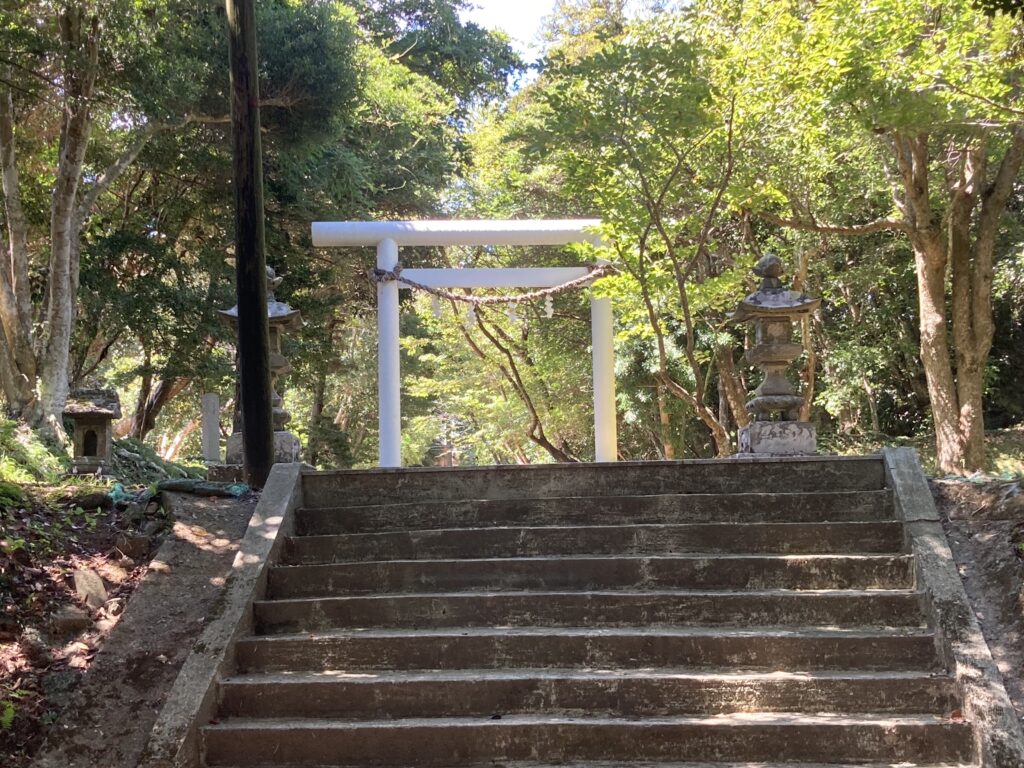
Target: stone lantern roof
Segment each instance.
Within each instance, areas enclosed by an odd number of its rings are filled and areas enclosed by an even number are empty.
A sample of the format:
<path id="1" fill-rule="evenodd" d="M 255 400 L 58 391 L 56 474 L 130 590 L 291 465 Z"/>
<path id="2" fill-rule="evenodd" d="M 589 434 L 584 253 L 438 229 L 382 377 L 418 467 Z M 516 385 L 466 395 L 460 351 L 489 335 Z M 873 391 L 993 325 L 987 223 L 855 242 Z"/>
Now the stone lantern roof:
<path id="1" fill-rule="evenodd" d="M 783 264 L 777 256 L 769 254 L 760 259 L 753 269 L 754 274 L 763 278 L 760 288 L 740 301 L 735 312 L 728 317 L 732 323 L 746 322 L 760 318 L 777 317 L 792 318 L 812 312 L 820 305 L 822 299 L 808 296 L 802 292 L 786 289 L 780 278 L 784 272 Z"/>
<path id="2" fill-rule="evenodd" d="M 300 310 L 294 309 L 289 305 L 276 299 L 274 291 L 280 284 L 283 278 L 276 275 L 275 270 L 269 266 L 265 269 L 267 273 L 267 314 L 269 326 L 280 326 L 284 329 L 297 329 L 302 327 L 301 314 Z M 216 310 L 224 321 L 234 324 L 238 323 L 238 304 L 226 310 Z"/>
<path id="3" fill-rule="evenodd" d="M 63 413 L 70 417 L 89 417 L 119 419 L 122 415 L 118 396 L 115 390 L 95 388 L 97 389 L 81 389 L 73 390 L 68 396 Z"/>

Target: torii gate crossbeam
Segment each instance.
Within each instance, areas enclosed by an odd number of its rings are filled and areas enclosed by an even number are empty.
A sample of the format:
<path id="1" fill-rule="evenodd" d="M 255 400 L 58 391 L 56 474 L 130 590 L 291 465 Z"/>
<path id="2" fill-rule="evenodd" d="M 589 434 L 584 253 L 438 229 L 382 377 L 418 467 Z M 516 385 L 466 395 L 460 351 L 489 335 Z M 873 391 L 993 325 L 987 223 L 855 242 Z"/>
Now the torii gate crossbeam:
<path id="1" fill-rule="evenodd" d="M 597 220 L 542 220 L 482 221 L 463 220 L 459 221 L 319 222 L 312 223 L 313 245 L 319 247 L 375 246 L 377 250 L 377 269 L 391 271 L 399 264 L 398 251 L 400 246 L 423 246 L 562 245 L 581 242 L 599 243 L 600 237 L 594 231 L 601 223 Z M 401 467 L 400 343 L 399 334 L 399 289 L 405 287 L 398 280 L 378 283 L 378 386 L 380 439 L 379 464 L 383 467 Z M 591 298 L 591 308 L 595 441 L 595 458 L 599 463 L 617 460 L 617 436 L 614 377 L 613 322 L 611 302 L 606 298 Z M 585 267 L 562 268 L 438 268 L 404 269 L 401 274 L 416 283 L 435 288 L 544 288 L 556 286 L 589 274 Z"/>

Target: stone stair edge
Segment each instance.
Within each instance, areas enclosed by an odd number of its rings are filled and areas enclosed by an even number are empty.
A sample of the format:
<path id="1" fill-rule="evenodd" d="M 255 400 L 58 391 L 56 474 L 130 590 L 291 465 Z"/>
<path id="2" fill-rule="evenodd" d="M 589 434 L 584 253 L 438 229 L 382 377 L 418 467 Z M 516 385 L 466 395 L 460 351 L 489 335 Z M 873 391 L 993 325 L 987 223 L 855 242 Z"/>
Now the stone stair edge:
<path id="1" fill-rule="evenodd" d="M 293 534 L 288 537 L 292 539 L 307 539 L 328 537 L 335 538 L 347 538 L 399 534 L 429 533 L 435 535 L 451 532 L 476 531 L 490 531 L 504 529 L 525 530 L 540 530 L 565 529 L 569 530 L 588 529 L 621 529 L 652 528 L 656 529 L 741 527 L 746 528 L 789 526 L 791 531 L 794 526 L 819 528 L 841 526 L 874 526 L 903 529 L 904 524 L 899 520 L 887 519 L 883 520 L 824 521 L 818 522 L 794 521 L 755 521 L 740 523 L 730 521 L 720 522 L 640 523 L 572 525 L 574 524 L 535 525 L 475 526 L 390 530 L 328 534 Z"/>
<path id="2" fill-rule="evenodd" d="M 953 683 L 953 677 L 945 670 L 866 670 L 861 668 L 813 670 L 796 672 L 736 669 L 731 667 L 702 668 L 698 667 L 639 667 L 631 668 L 515 667 L 511 668 L 485 668 L 406 670 L 387 669 L 346 673 L 334 670 L 290 672 L 251 672 L 235 674 L 225 678 L 223 683 L 229 685 L 329 683 L 352 685 L 370 685 L 409 682 L 509 680 L 574 680 L 591 681 L 632 679 L 735 681 L 740 680 L 799 683 L 806 681 L 879 680 L 930 680 Z"/>
<path id="3" fill-rule="evenodd" d="M 268 730 L 302 727 L 312 730 L 375 729 L 394 729 L 438 726 L 472 728 L 498 727 L 512 725 L 555 724 L 598 726 L 606 724 L 632 726 L 639 728 L 664 725 L 728 725 L 740 727 L 749 726 L 855 725 L 860 724 L 888 727 L 901 724 L 924 725 L 947 725 L 955 727 L 970 728 L 968 721 L 928 713 L 906 714 L 878 713 L 804 713 L 763 711 L 703 715 L 653 716 L 640 719 L 626 717 L 586 716 L 554 714 L 518 714 L 492 718 L 478 716 L 363 720 L 304 718 L 227 718 L 206 726 L 207 730 L 221 730 L 233 727 Z"/>
<path id="4" fill-rule="evenodd" d="M 982 768 L 975 763 L 899 763 L 842 763 L 800 763 L 795 766 L 791 763 L 694 763 L 662 762 L 654 763 L 592 762 L 594 761 L 550 764 L 552 763 L 490 762 L 466 764 L 455 766 L 437 766 L 433 768 Z M 335 763 L 328 766 L 303 766 L 303 768 L 366 768 L 365 764 L 345 764 Z M 295 768 L 295 763 L 290 764 L 265 764 L 260 768 Z M 251 768 L 251 766 L 233 765 L 224 764 L 218 768 Z"/>
<path id="5" fill-rule="evenodd" d="M 327 600 L 353 600 L 364 601 L 406 599 L 414 601 L 436 598 L 451 598 L 457 600 L 466 600 L 476 597 L 484 598 L 537 597 L 703 597 L 788 597 L 796 595 L 811 597 L 819 596 L 826 597 L 882 597 L 893 595 L 922 597 L 924 593 L 912 587 L 903 589 L 842 589 L 790 590 L 786 589 L 752 590 L 634 589 L 598 589 L 576 590 L 561 589 L 525 590 L 497 590 L 493 589 L 431 592 L 382 592 L 374 594 L 340 595 L 327 595 L 316 597 L 287 597 L 253 601 L 254 605 L 308 602 Z"/>
<path id="6" fill-rule="evenodd" d="M 908 561 L 913 559 L 913 554 L 904 552 L 886 553 L 875 552 L 805 553 L 788 554 L 784 553 L 690 552 L 638 554 L 631 553 L 609 554 L 525 555 L 505 557 L 454 558 L 450 557 L 415 559 L 402 558 L 314 563 L 297 563 L 281 562 L 270 567 L 277 569 L 287 569 L 361 567 L 377 566 L 389 564 L 399 565 L 446 564 L 466 563 L 471 564 L 505 564 L 523 561 L 532 562 L 597 561 L 646 561 L 650 560 L 667 561 L 683 560 L 688 561 L 715 560 L 733 561 L 752 560 L 766 560 L 774 562 L 807 560 L 822 562 L 848 560 L 867 561 L 880 560 L 893 560 Z"/>
<path id="7" fill-rule="evenodd" d="M 316 512 L 325 513 L 343 510 L 347 513 L 385 508 L 413 507 L 417 506 L 527 504 L 538 502 L 580 501 L 591 502 L 598 500 L 619 503 L 634 500 L 669 498 L 692 499 L 696 498 L 719 499 L 778 497 L 789 499 L 812 497 L 839 498 L 851 498 L 867 496 L 872 498 L 887 499 L 893 494 L 890 488 L 864 489 L 822 491 L 777 491 L 701 492 L 685 491 L 657 493 L 624 494 L 612 496 L 576 495 L 570 494 L 559 496 L 527 496 L 504 499 L 466 497 L 453 499 L 440 499 L 432 498 L 410 501 L 391 501 L 379 504 L 369 504 L 326 506 L 303 506 L 296 510 L 300 513 Z M 325 472 L 320 474 L 334 476 L 334 472 Z M 310 474 L 303 477 L 318 476 Z"/>
<path id="8" fill-rule="evenodd" d="M 462 472 L 468 473 L 494 471 L 530 472 L 556 469 L 560 471 L 583 467 L 606 468 L 662 468 L 700 466 L 710 466 L 715 467 L 784 464 L 845 463 L 879 463 L 883 461 L 882 453 L 851 456 L 828 455 L 777 457 L 733 456 L 727 463 L 718 458 L 650 461 L 641 460 L 600 463 L 592 462 L 567 462 L 515 465 L 506 464 L 451 467 L 382 467 L 354 469 L 315 470 L 303 469 L 301 475 L 305 477 L 372 475 L 390 475 L 406 473 L 424 474 L 439 473 L 447 476 Z"/>
<path id="9" fill-rule="evenodd" d="M 626 626 L 618 627 L 529 626 L 495 627 L 461 626 L 421 628 L 372 628 L 364 629 L 338 628 L 286 633 L 244 635 L 238 639 L 245 642 L 259 641 L 283 643 L 299 640 L 310 641 L 341 639 L 384 638 L 404 638 L 429 639 L 433 637 L 506 637 L 510 636 L 537 637 L 557 636 L 562 637 L 692 637 L 721 636 L 733 638 L 844 638 L 863 639 L 879 637 L 934 637 L 934 629 L 929 627 L 886 627 L 786 626 L 770 625 L 766 626 L 692 625 L 684 627 L 668 625 L 656 625 L 645 627 Z"/>

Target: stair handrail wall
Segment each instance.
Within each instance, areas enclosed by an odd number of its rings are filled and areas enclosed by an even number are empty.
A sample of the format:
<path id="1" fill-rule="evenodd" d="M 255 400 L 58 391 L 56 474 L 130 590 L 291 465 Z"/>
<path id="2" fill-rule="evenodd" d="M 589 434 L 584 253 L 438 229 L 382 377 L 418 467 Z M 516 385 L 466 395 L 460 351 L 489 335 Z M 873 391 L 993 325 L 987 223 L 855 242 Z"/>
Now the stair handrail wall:
<path id="1" fill-rule="evenodd" d="M 201 742 L 199 728 L 214 716 L 218 703 L 218 682 L 235 670 L 235 640 L 253 631 L 253 603 L 266 597 L 269 566 L 278 560 L 285 541 L 294 531 L 295 511 L 303 505 L 301 463 L 274 464 L 235 557 L 215 612 L 182 667 L 152 729 L 146 749 L 140 761 L 140 768 L 197 768 L 201 763 Z"/>
<path id="2" fill-rule="evenodd" d="M 1019 768 L 1024 765 L 1024 733 L 966 593 L 937 510 L 915 450 L 910 448 L 885 448 L 883 452 L 887 484 L 893 489 L 897 516 L 903 523 L 909 549 L 914 555 L 917 584 L 925 598 L 924 611 L 936 633 L 937 651 L 956 681 L 963 703 L 963 716 L 973 725 L 977 764 L 983 768 Z"/>

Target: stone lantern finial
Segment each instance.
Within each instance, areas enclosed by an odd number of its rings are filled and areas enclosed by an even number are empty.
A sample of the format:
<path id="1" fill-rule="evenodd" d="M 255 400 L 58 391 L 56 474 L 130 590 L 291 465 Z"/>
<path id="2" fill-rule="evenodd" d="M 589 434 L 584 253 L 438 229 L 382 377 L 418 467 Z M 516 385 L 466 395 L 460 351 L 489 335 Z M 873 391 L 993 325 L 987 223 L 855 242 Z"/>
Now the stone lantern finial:
<path id="1" fill-rule="evenodd" d="M 746 360 L 764 373 L 763 381 L 753 392 L 745 407 L 755 420 L 739 431 L 739 450 L 741 454 L 796 455 L 816 453 L 816 437 L 813 425 L 798 420 L 803 398 L 785 375 L 789 365 L 803 353 L 802 343 L 792 341 L 793 323 L 820 306 L 820 300 L 786 288 L 781 279 L 785 269 L 780 258 L 770 254 L 761 258 L 751 271 L 762 279 L 759 290 L 742 299 L 730 320 L 735 323 L 753 321 L 755 328 L 755 345 L 745 353 Z"/>

